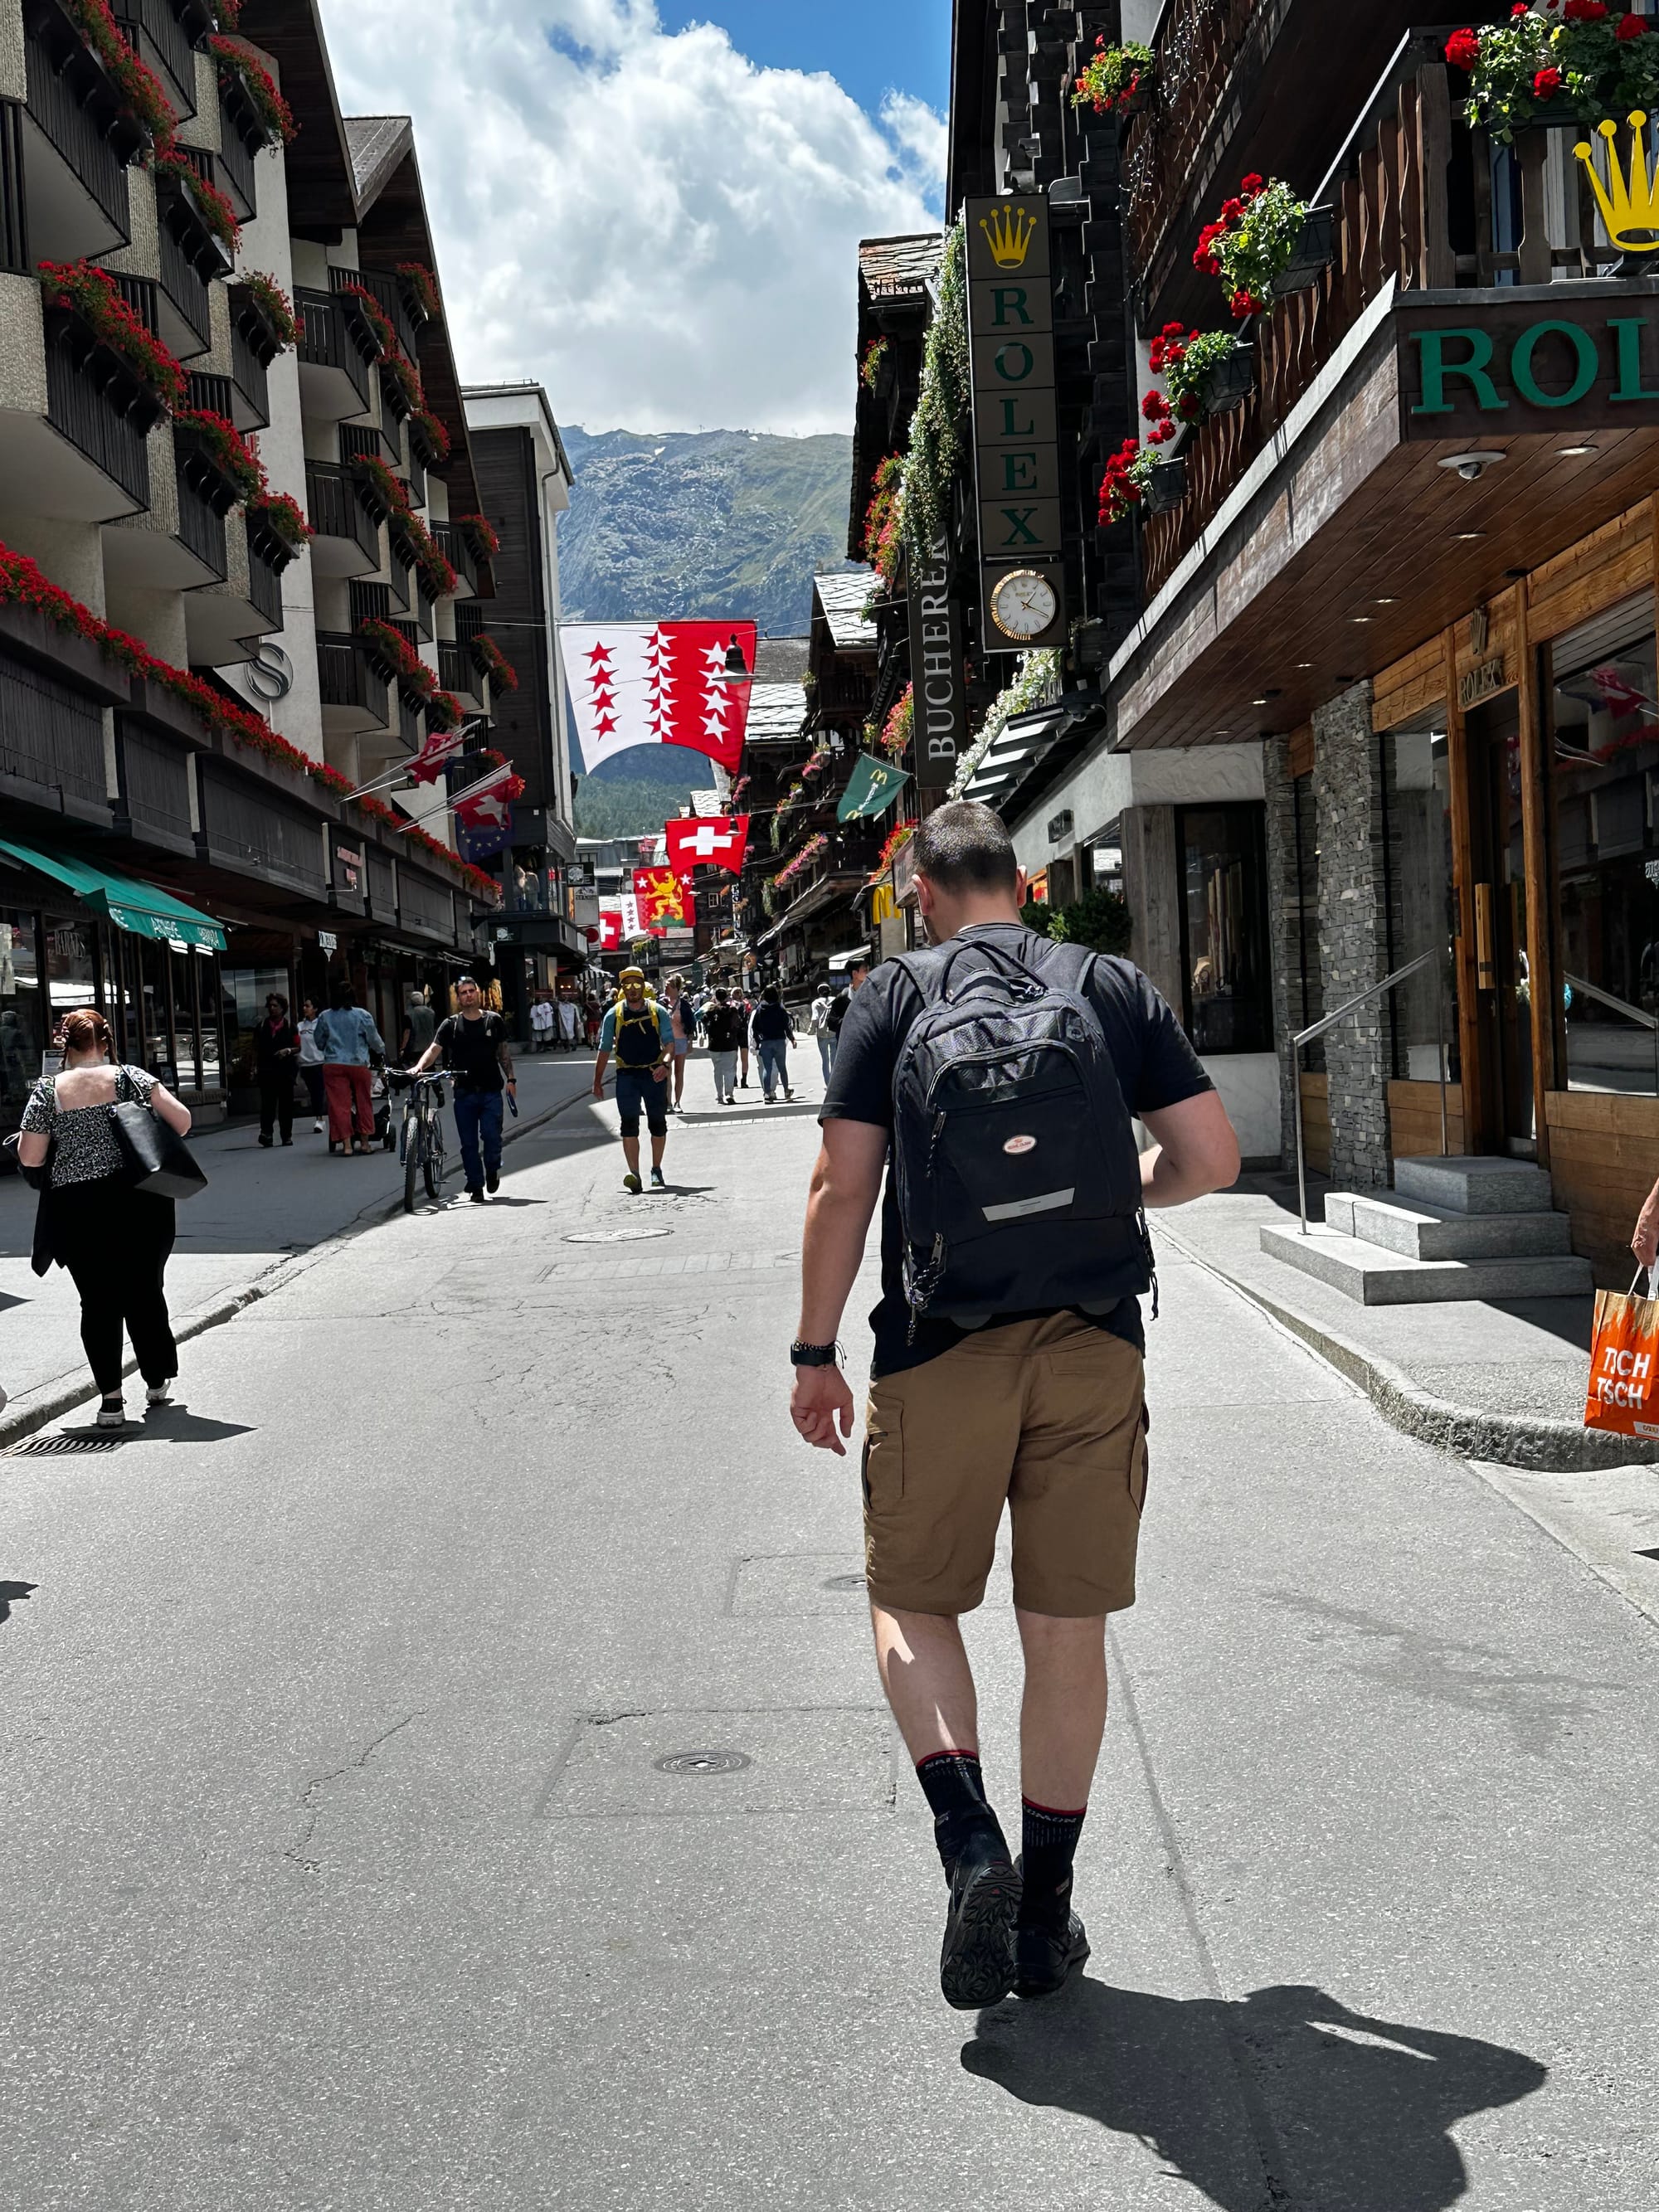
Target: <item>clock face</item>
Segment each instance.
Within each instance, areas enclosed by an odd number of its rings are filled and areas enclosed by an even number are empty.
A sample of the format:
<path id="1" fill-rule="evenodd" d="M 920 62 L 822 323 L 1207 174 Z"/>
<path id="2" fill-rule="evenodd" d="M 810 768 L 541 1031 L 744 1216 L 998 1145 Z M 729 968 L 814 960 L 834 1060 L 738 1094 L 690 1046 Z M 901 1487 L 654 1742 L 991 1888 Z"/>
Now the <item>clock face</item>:
<path id="1" fill-rule="evenodd" d="M 1023 640 L 1038 636 L 1052 624 L 1059 608 L 1054 588 L 1045 577 L 1031 570 L 1014 570 L 1001 579 L 992 592 L 991 611 L 999 627 L 1009 636 Z"/>

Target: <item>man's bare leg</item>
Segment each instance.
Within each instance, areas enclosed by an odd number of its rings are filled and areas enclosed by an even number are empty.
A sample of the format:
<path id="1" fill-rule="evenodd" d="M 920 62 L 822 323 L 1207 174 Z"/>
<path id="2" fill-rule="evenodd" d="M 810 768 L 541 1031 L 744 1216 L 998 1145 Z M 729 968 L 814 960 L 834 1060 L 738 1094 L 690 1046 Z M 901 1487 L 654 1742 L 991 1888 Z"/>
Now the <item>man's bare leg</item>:
<path id="1" fill-rule="evenodd" d="M 673 1079 L 674 1085 L 673 1098 L 676 1109 L 681 1107 L 684 1085 L 688 1054 L 675 1054 Z"/>
<path id="2" fill-rule="evenodd" d="M 958 1751 L 978 1753 L 976 1692 L 958 1625 L 955 1617 L 890 1610 L 871 1604 L 878 1668 L 890 1708 L 915 1764 L 942 1752 Z"/>
<path id="3" fill-rule="evenodd" d="M 1073 1620 L 1016 1610 L 1024 1653 L 1025 1679 L 1021 1718 L 1022 1792 L 1032 1802 L 1056 1808 L 1078 1808 L 1086 1805 L 1103 1735 L 1108 1701 L 1103 1616 Z"/>

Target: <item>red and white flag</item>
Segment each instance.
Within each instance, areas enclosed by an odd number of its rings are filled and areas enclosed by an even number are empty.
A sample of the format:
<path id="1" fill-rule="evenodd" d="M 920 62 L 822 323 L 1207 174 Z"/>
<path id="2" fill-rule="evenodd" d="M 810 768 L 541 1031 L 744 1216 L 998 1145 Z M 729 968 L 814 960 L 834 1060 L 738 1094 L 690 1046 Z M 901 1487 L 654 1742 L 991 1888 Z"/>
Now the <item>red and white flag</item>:
<path id="1" fill-rule="evenodd" d="M 687 876 L 699 866 L 712 866 L 740 873 L 747 841 L 749 818 L 747 815 L 684 818 L 665 823 L 667 864 L 676 875 Z"/>
<path id="2" fill-rule="evenodd" d="M 457 821 L 469 830 L 506 828 L 511 826 L 513 801 L 522 794 L 526 786 L 508 765 L 503 765 L 486 780 L 483 780 L 454 801 L 452 808 Z"/>
<path id="3" fill-rule="evenodd" d="M 630 891 L 621 893 L 619 902 L 621 939 L 623 943 L 631 943 L 651 933 L 644 921 L 639 899 Z"/>
<path id="4" fill-rule="evenodd" d="M 598 941 L 600 951 L 614 951 L 620 949 L 623 939 L 623 915 L 620 904 L 601 903 L 599 911 L 599 925 Z"/>
<path id="5" fill-rule="evenodd" d="M 670 925 L 679 927 L 691 926 L 694 921 L 694 902 L 688 886 L 668 868 L 635 868 L 633 877 L 633 890 L 647 928 L 657 933 Z"/>
<path id="6" fill-rule="evenodd" d="M 447 762 L 459 756 L 465 743 L 469 733 L 465 724 L 461 724 L 450 730 L 428 732 L 417 752 L 408 763 L 408 773 L 417 783 L 427 784 L 435 781 Z"/>
<path id="7" fill-rule="evenodd" d="M 696 750 L 734 770 L 746 731 L 757 637 L 755 623 L 669 620 L 653 624 L 568 625 L 560 630 L 566 679 L 580 740 L 584 768 L 590 773 L 607 758 L 636 745 L 665 743 Z"/>

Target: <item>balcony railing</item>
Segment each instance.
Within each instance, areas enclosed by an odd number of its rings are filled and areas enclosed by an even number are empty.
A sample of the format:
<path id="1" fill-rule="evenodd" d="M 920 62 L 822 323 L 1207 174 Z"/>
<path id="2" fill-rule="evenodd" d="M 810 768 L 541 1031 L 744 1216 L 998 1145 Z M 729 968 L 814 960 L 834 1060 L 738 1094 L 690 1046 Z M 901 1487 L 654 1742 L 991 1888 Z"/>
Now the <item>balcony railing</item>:
<path id="1" fill-rule="evenodd" d="M 369 368 L 362 349 L 349 328 L 343 304 L 326 292 L 300 289 L 295 295 L 295 303 L 304 325 L 297 351 L 301 370 L 335 372 L 347 384 L 357 404 L 338 404 L 339 415 L 364 412 L 369 403 Z"/>
<path id="2" fill-rule="evenodd" d="M 204 36 L 215 27 L 215 18 L 199 0 L 112 0 L 117 22 L 142 59 L 165 75 L 164 91 L 176 112 L 187 118 L 196 114 L 193 40 Z"/>
<path id="3" fill-rule="evenodd" d="M 1590 276 L 1621 258 L 1597 233 L 1595 202 L 1567 131 L 1523 131 L 1512 148 L 1499 148 L 1482 131 L 1455 128 L 1440 33 L 1411 33 L 1316 198 L 1334 210 L 1334 258 L 1314 285 L 1276 301 L 1254 325 L 1255 388 L 1243 405 L 1210 417 L 1183 443 L 1186 493 L 1177 507 L 1147 518 L 1142 529 L 1143 572 L 1149 598 L 1166 583 L 1257 455 L 1268 445 L 1366 309 L 1392 283 L 1407 298 L 1416 291 L 1535 284 Z"/>
<path id="4" fill-rule="evenodd" d="M 1123 147 L 1122 170 L 1127 251 L 1131 267 L 1144 275 L 1152 267 L 1164 237 L 1185 212 L 1193 175 L 1216 131 L 1225 88 L 1252 26 L 1268 11 L 1259 0 L 1173 0 L 1163 11 L 1157 43 L 1158 89 L 1154 105 L 1129 125 Z"/>
<path id="5" fill-rule="evenodd" d="M 222 87 L 220 101 L 222 126 L 218 183 L 235 208 L 240 220 L 250 221 L 258 214 L 254 160 L 267 143 L 264 124 L 239 84 L 232 82 Z"/>
<path id="6" fill-rule="evenodd" d="M 99 707 L 58 680 L 4 653 L 0 653 L 0 776 L 58 791 L 65 798 L 94 806 L 106 799 L 102 716 Z"/>
<path id="7" fill-rule="evenodd" d="M 336 293 L 346 291 L 352 285 L 359 286 L 372 296 L 392 325 L 401 348 L 412 365 L 416 362 L 416 338 L 400 282 L 396 276 L 374 269 L 356 270 L 331 265 L 330 280 Z"/>
<path id="8" fill-rule="evenodd" d="M 183 359 L 208 349 L 211 341 L 210 282 L 228 273 L 228 263 L 218 244 L 206 230 L 191 199 L 174 179 L 163 176 L 158 181 L 159 247 L 161 285 L 192 343 L 181 343 L 178 330 L 162 334 L 173 341 L 172 349 Z"/>
<path id="9" fill-rule="evenodd" d="M 175 433 L 174 447 L 179 539 L 220 580 L 228 574 L 225 513 L 227 509 L 223 481 L 180 431 Z"/>
<path id="10" fill-rule="evenodd" d="M 383 581 L 357 579 L 349 583 L 349 606 L 354 634 L 363 620 L 391 621 L 393 612 L 389 586 Z"/>
<path id="11" fill-rule="evenodd" d="M 317 644 L 320 698 L 324 708 L 357 708 L 383 728 L 389 723 L 389 685 L 361 640 L 319 632 Z"/>
<path id="12" fill-rule="evenodd" d="M 143 135 L 119 103 L 106 72 L 54 0 L 30 0 L 27 16 L 26 60 L 28 114 L 122 241 L 130 235 L 126 165 L 143 144 Z M 46 234 L 33 241 L 46 258 L 69 250 L 89 250 L 78 238 L 71 244 Z"/>
<path id="13" fill-rule="evenodd" d="M 240 429 L 264 427 L 270 420 L 268 369 L 282 349 L 255 295 L 246 285 L 234 284 L 229 288 L 232 378 L 240 402 L 234 418 Z"/>
<path id="14" fill-rule="evenodd" d="M 293 557 L 292 550 L 271 534 L 250 523 L 247 532 L 249 573 L 249 599 L 271 629 L 282 629 L 284 620 L 280 574 Z"/>
<path id="15" fill-rule="evenodd" d="M 158 401 L 72 313 L 50 307 L 46 315 L 46 375 L 48 422 L 142 508 L 150 504 L 147 436 L 163 412 Z"/>
<path id="16" fill-rule="evenodd" d="M 476 595 L 477 589 L 477 572 L 471 544 L 464 534 L 448 524 L 440 522 L 432 526 L 432 535 L 439 549 L 448 560 L 469 592 Z"/>
<path id="17" fill-rule="evenodd" d="M 338 465 L 307 461 L 306 465 L 307 520 L 317 537 L 345 540 L 355 544 L 371 566 L 379 565 L 379 526 L 364 503 L 356 477 Z"/>
<path id="18" fill-rule="evenodd" d="M 25 230 L 25 184 L 23 144 L 23 107 L 18 101 L 0 100 L 0 270 L 26 274 L 30 267 Z"/>

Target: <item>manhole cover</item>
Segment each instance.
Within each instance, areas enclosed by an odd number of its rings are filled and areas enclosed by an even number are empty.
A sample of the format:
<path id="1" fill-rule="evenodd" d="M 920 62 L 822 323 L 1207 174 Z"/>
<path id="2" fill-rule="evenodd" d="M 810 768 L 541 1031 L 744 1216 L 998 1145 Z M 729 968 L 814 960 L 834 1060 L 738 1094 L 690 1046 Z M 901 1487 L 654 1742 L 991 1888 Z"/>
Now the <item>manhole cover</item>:
<path id="1" fill-rule="evenodd" d="M 656 1770 L 672 1775 L 708 1777 L 735 1773 L 749 1767 L 752 1762 L 747 1755 L 730 1750 L 699 1750 L 666 1755 L 653 1761 Z"/>
<path id="2" fill-rule="evenodd" d="M 848 1592 L 861 1591 L 866 1588 L 866 1577 L 862 1574 L 849 1573 L 833 1576 L 825 1579 L 821 1585 L 826 1590 L 836 1592 Z"/>
<path id="3" fill-rule="evenodd" d="M 64 1434 L 29 1439 L 7 1448 L 7 1455 L 58 1454 L 111 1450 L 118 1447 L 124 1437 L 119 1431 L 113 1431 L 103 1434 Z"/>
<path id="4" fill-rule="evenodd" d="M 671 1236 L 672 1232 L 668 1227 L 640 1226 L 606 1231 L 571 1233 L 563 1241 L 577 1244 L 596 1244 L 616 1243 Z"/>

